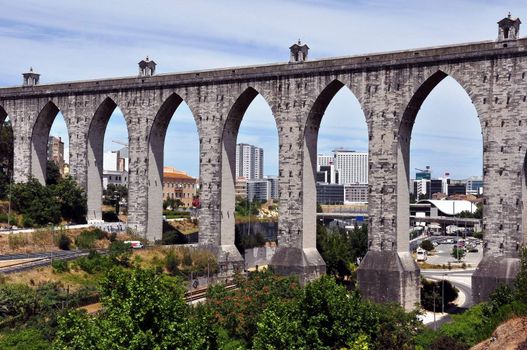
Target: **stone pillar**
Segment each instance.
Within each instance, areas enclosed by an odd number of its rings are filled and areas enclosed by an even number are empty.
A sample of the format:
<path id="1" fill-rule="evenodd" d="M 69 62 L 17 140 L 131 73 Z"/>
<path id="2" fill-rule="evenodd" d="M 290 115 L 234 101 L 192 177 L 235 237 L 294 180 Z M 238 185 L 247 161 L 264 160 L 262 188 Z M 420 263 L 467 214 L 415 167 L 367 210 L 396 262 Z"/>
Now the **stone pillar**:
<path id="1" fill-rule="evenodd" d="M 368 298 L 377 302 L 397 302 L 410 311 L 420 300 L 420 270 L 409 252 L 408 237 L 408 187 L 409 147 L 411 128 L 402 128 L 398 134 L 400 119 L 408 97 L 399 89 L 399 77 L 387 76 L 385 81 L 370 80 L 371 85 L 365 84 L 359 88 L 362 93 L 359 97 L 368 122 L 369 130 L 369 195 L 368 199 L 369 231 L 369 250 L 360 265 L 357 273 L 360 290 Z"/>
<path id="2" fill-rule="evenodd" d="M 154 118 L 156 112 L 147 96 L 130 96 L 126 106 L 120 107 L 129 126 L 129 177 L 128 200 L 128 227 L 137 234 L 144 237 L 151 243 L 161 238 L 161 232 L 152 232 L 148 231 L 149 208 L 148 207 L 148 190 L 149 186 L 148 169 L 148 149 L 149 125 Z"/>
<path id="3" fill-rule="evenodd" d="M 309 114 L 300 107 L 306 104 L 295 103 L 291 106 L 290 101 L 286 101 L 283 107 L 275 111 L 279 132 L 279 201 L 278 247 L 273 257 L 270 265 L 277 273 L 285 275 L 298 275 L 303 283 L 316 278 L 325 273 L 326 269 L 325 263 L 316 248 L 316 189 L 315 185 L 318 127 L 313 127 L 309 121 L 307 126 L 302 125 L 306 119 L 301 117 Z"/>
<path id="4" fill-rule="evenodd" d="M 31 147 L 29 130 L 30 130 L 29 126 L 32 112 L 25 100 L 17 100 L 19 101 L 8 103 L 10 104 L 4 106 L 12 124 L 13 130 L 13 141 L 14 145 L 13 154 L 13 181 L 18 183 L 21 182 L 25 182 L 29 179 L 31 166 L 31 160 L 30 156 L 31 152 Z"/>
<path id="5" fill-rule="evenodd" d="M 523 93 L 518 95 L 517 91 L 526 91 L 527 85 L 523 77 L 526 67 L 520 67 L 520 62 L 511 62 L 510 59 L 495 63 L 496 71 L 487 73 L 491 78 L 486 80 L 487 84 L 478 90 L 477 100 L 478 108 L 482 122 L 483 146 L 483 196 L 484 200 L 483 215 L 484 248 L 483 258 L 472 277 L 473 302 L 478 303 L 488 300 L 491 293 L 501 284 L 512 284 L 520 269 L 519 251 L 522 244 L 526 243 L 524 234 L 525 226 L 524 216 L 525 196 L 525 159 L 527 134 L 523 126 L 526 122 L 527 107 L 523 101 Z M 481 101 L 488 96 L 499 96 L 486 100 L 485 105 Z M 499 76 L 510 77 L 499 80 Z"/>

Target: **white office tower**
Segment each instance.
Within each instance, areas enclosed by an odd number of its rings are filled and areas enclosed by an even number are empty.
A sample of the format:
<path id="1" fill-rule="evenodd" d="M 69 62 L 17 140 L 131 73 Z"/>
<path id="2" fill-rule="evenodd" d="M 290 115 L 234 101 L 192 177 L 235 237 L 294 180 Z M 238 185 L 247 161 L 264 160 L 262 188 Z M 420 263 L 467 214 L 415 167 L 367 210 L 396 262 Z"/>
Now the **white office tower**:
<path id="1" fill-rule="evenodd" d="M 338 183 L 346 185 L 351 184 L 368 184 L 368 153 L 355 152 L 355 151 L 343 149 L 334 150 L 335 156 L 335 166 L 338 172 Z"/>
<path id="2" fill-rule="evenodd" d="M 241 143 L 243 144 L 237 144 L 236 149 L 236 177 L 243 177 L 248 180 L 259 179 L 263 179 L 263 168 L 264 156 L 263 149 L 252 145 Z"/>

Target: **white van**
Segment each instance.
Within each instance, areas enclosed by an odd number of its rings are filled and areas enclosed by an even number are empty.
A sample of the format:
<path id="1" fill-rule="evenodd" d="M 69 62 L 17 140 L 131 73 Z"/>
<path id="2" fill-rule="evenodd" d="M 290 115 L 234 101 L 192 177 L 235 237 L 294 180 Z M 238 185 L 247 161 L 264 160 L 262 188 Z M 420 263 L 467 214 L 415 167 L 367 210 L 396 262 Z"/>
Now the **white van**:
<path id="1" fill-rule="evenodd" d="M 144 245 L 139 241 L 124 241 L 125 244 L 130 244 L 133 249 L 140 249 L 144 247 Z"/>
<path id="2" fill-rule="evenodd" d="M 427 260 L 427 251 L 421 248 L 418 248 L 416 252 L 417 261 L 423 261 L 423 262 Z"/>

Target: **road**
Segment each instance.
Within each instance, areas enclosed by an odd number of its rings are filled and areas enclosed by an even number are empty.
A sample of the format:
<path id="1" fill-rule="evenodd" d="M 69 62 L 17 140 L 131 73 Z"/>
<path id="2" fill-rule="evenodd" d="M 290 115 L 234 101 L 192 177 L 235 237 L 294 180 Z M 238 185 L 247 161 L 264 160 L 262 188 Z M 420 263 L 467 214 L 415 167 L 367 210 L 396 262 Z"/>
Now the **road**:
<path id="1" fill-rule="evenodd" d="M 469 270 L 421 270 L 421 275 L 426 278 L 431 280 L 440 281 L 444 279 L 448 281 L 459 290 L 458 303 L 457 305 L 451 305 L 445 308 L 446 313 L 442 314 L 440 309 L 435 313 L 428 311 L 423 314 L 420 318 L 422 322 L 431 328 L 436 329 L 443 324 L 451 321 L 451 314 L 458 314 L 463 312 L 467 309 L 474 305 L 471 287 L 471 279 L 474 269 Z"/>
<path id="2" fill-rule="evenodd" d="M 448 281 L 457 288 L 465 295 L 463 303 L 456 305 L 460 308 L 465 309 L 470 307 L 474 304 L 472 296 L 471 282 L 472 274 L 476 270 L 473 269 L 469 270 L 421 270 L 421 275 L 427 279 L 440 280 L 444 279 Z"/>

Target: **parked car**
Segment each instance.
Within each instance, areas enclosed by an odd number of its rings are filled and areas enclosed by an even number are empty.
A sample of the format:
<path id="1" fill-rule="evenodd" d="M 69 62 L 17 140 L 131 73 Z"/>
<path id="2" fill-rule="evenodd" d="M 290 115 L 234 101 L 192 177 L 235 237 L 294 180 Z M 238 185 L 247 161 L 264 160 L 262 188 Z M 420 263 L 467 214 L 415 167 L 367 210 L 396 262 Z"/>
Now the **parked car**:
<path id="1" fill-rule="evenodd" d="M 125 244 L 130 244 L 133 249 L 140 249 L 144 247 L 144 245 L 139 241 L 124 241 Z"/>
<path id="2" fill-rule="evenodd" d="M 427 259 L 427 254 L 426 250 L 422 249 L 423 248 L 418 248 L 416 252 L 417 261 L 426 261 Z"/>

